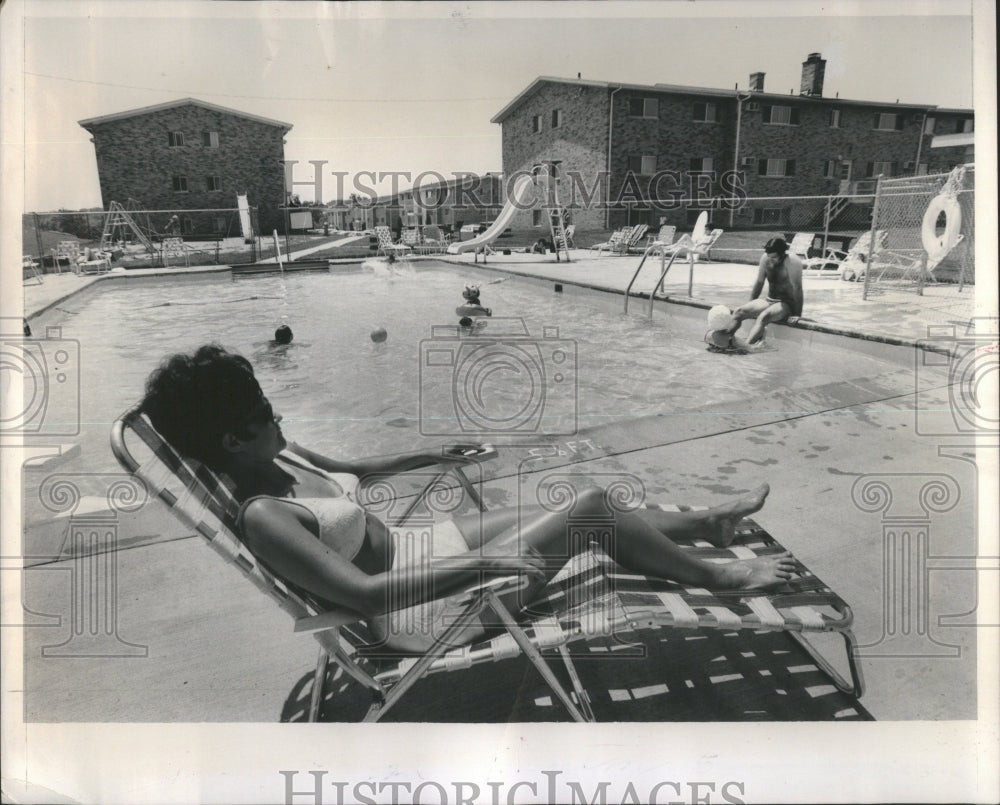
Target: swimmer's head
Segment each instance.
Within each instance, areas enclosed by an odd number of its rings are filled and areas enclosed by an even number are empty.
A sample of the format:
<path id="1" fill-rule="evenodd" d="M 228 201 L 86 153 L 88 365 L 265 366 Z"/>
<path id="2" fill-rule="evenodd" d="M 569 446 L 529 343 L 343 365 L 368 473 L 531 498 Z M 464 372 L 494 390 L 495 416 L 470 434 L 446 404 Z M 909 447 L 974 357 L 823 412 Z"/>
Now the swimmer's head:
<path id="1" fill-rule="evenodd" d="M 469 301 L 478 300 L 480 295 L 480 285 L 470 284 L 465 286 L 462 294 L 465 299 Z"/>
<path id="2" fill-rule="evenodd" d="M 727 349 L 733 347 L 733 335 L 727 331 L 718 330 L 708 332 L 705 337 L 705 341 L 710 345 L 720 349 Z"/>
<path id="3" fill-rule="evenodd" d="M 383 327 L 378 327 L 372 331 L 370 335 L 371 340 L 376 343 L 382 343 L 386 341 L 388 336 L 386 329 Z"/>
<path id="4" fill-rule="evenodd" d="M 765 253 L 770 254 L 777 255 L 779 258 L 784 256 L 788 250 L 788 244 L 782 237 L 776 237 L 768 240 L 764 247 Z"/>
<path id="5" fill-rule="evenodd" d="M 288 325 L 281 325 L 275 330 L 274 337 L 275 342 L 283 345 L 291 343 L 293 339 L 293 333 L 291 329 Z"/>
<path id="6" fill-rule="evenodd" d="M 727 306 L 721 305 L 716 305 L 709 310 L 707 320 L 708 326 L 711 331 L 729 330 L 735 322 L 731 311 Z"/>

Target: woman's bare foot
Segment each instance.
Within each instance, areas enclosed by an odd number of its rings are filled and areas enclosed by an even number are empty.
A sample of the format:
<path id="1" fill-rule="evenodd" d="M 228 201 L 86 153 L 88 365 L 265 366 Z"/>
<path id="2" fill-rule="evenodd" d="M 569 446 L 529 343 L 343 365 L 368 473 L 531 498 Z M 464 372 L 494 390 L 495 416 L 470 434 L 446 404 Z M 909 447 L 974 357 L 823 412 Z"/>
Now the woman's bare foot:
<path id="1" fill-rule="evenodd" d="M 795 563 L 790 553 L 786 551 L 782 553 L 745 560 L 740 560 L 714 565 L 718 576 L 715 584 L 717 588 L 729 590 L 752 590 L 765 589 L 779 585 L 790 579 L 795 569 Z"/>
<path id="2" fill-rule="evenodd" d="M 705 523 L 706 527 L 705 539 L 717 547 L 726 547 L 731 544 L 735 536 L 735 527 L 743 518 L 760 511 L 763 507 L 770 490 L 769 484 L 765 482 L 746 496 L 740 498 L 735 501 L 712 508 L 708 511 Z"/>

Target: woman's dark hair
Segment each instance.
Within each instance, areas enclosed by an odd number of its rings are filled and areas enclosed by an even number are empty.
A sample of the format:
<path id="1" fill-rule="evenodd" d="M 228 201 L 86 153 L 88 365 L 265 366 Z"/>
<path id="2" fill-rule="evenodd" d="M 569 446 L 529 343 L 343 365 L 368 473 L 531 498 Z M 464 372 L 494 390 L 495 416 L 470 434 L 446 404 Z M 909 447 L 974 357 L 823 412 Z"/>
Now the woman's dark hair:
<path id="1" fill-rule="evenodd" d="M 223 437 L 228 433 L 244 435 L 252 414 L 263 399 L 263 393 L 248 360 L 214 343 L 201 347 L 192 354 L 176 354 L 167 358 L 147 379 L 141 408 L 161 435 L 178 451 L 215 469 L 221 469 L 225 455 L 222 444 Z"/>

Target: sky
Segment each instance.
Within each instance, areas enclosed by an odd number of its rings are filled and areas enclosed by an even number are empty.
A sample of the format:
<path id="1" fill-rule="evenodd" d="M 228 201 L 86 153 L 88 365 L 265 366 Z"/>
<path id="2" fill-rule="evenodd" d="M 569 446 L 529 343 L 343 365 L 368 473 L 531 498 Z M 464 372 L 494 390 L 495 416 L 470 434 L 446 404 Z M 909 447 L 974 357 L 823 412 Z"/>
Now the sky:
<path id="1" fill-rule="evenodd" d="M 94 148 L 78 120 L 190 97 L 293 124 L 286 138 L 286 159 L 299 161 L 293 175 L 297 183 L 313 179 L 311 160 L 326 160 L 322 202 L 337 195 L 332 171 L 483 172 L 501 170 L 500 127 L 489 120 L 539 75 L 634 83 L 667 83 L 718 88 L 746 87 L 751 72 L 765 71 L 768 92 L 798 92 L 801 62 L 815 51 L 827 60 L 824 95 L 851 99 L 973 107 L 972 18 L 968 2 L 881 2 L 852 3 L 821 4 L 807 0 L 764 2 L 716 0 L 621 3 L 220 3 L 214 2 L 76 3 L 37 0 L 25 4 L 23 76 L 25 151 L 24 210 L 33 211 L 101 206 Z M 304 200 L 313 200 L 312 186 L 294 187 Z"/>

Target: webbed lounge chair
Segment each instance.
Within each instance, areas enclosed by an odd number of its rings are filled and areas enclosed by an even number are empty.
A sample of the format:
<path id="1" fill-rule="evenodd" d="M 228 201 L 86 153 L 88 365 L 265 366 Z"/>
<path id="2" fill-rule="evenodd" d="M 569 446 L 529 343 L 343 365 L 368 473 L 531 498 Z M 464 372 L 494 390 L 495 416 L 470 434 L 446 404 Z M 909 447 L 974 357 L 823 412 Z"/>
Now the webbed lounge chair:
<path id="1" fill-rule="evenodd" d="M 262 565 L 238 538 L 237 517 L 240 506 L 222 479 L 206 467 L 177 453 L 158 433 L 136 405 L 114 422 L 111 437 L 112 451 L 122 467 L 142 481 L 186 526 L 191 527 L 261 591 L 269 594 L 295 621 L 294 631 L 312 634 L 320 645 L 320 656 L 315 673 L 308 720 L 317 720 L 329 660 L 373 692 L 374 701 L 364 721 L 377 721 L 424 675 L 524 653 L 576 721 L 594 720 L 587 701 L 570 696 L 542 656 L 541 649 L 552 649 L 560 653 L 573 686 L 578 688 L 578 679 L 564 646 L 570 637 L 551 615 L 543 615 L 521 626 L 499 598 L 523 587 L 527 580 L 519 576 L 491 578 L 448 596 L 455 618 L 426 653 L 413 658 L 390 652 L 376 644 L 367 626 L 355 611 L 323 608 L 305 592 L 279 578 Z M 491 611 L 503 625 L 504 633 L 482 645 L 455 647 L 456 637 L 482 613 Z M 459 467 L 450 466 L 440 471 L 406 509 L 400 520 L 405 521 L 448 474 L 481 509 L 481 497 Z M 362 664 L 370 655 L 379 661 L 380 669 L 373 675 Z M 140 449 L 146 454 L 141 461 L 135 450 Z M 289 462 L 302 463 L 295 456 Z"/>
<path id="2" fill-rule="evenodd" d="M 591 249 L 596 249 L 599 256 L 603 251 L 608 250 L 612 252 L 616 252 L 620 250 L 622 241 L 631 230 L 631 227 L 624 227 L 618 229 L 613 232 L 608 241 L 591 246 Z"/>
<path id="3" fill-rule="evenodd" d="M 648 224 L 638 224 L 632 228 L 632 230 L 628 235 L 625 240 L 622 247 L 622 253 L 627 254 L 638 247 L 643 238 L 645 238 L 649 230 Z"/>
<path id="4" fill-rule="evenodd" d="M 271 596 L 295 621 L 295 632 L 310 632 L 320 644 L 320 656 L 313 679 L 308 718 L 315 721 L 322 703 L 329 660 L 372 693 L 375 699 L 364 720 L 377 721 L 423 676 L 524 655 L 575 720 L 593 720 L 590 697 L 574 667 L 570 643 L 608 637 L 627 641 L 630 633 L 659 628 L 770 631 L 785 631 L 801 645 L 838 690 L 856 697 L 862 695 L 863 681 L 855 659 L 851 607 L 799 562 L 794 578 L 773 592 L 716 592 L 634 574 L 618 566 L 598 548 L 574 556 L 524 612 L 529 620 L 518 624 L 498 597 L 524 583 L 519 577 L 494 578 L 449 597 L 456 607 L 456 623 L 422 656 L 385 655 L 355 612 L 322 608 L 306 594 L 278 578 L 261 565 L 236 536 L 238 504 L 220 478 L 197 463 L 181 457 L 160 436 L 136 407 L 121 415 L 112 428 L 112 449 L 121 466 L 135 475 L 185 524 L 193 528 L 260 590 Z M 677 543 L 706 561 L 741 559 L 781 552 L 784 548 L 752 521 L 743 520 L 731 545 L 722 549 L 700 541 Z M 807 633 L 841 633 L 847 648 L 850 683 L 806 640 Z M 505 627 L 499 636 L 454 648 L 450 636 L 458 633 L 483 610 L 492 610 Z M 400 520 L 404 521 L 453 469 L 442 470 L 412 501 Z M 573 692 L 569 694 L 541 653 L 558 653 Z M 479 493 L 460 470 L 452 477 L 481 509 Z M 126 442 L 148 454 L 141 461 Z M 590 520 L 579 527 L 592 532 L 595 524 Z M 682 507 L 664 505 L 657 508 L 677 511 Z"/>
<path id="5" fill-rule="evenodd" d="M 23 255 L 22 260 L 22 275 L 23 283 L 33 279 L 38 284 L 43 284 L 43 279 L 42 275 L 39 271 L 39 263 L 30 255 Z"/>
<path id="6" fill-rule="evenodd" d="M 798 232 L 793 237 L 789 244 L 788 253 L 798 257 L 804 263 L 810 259 L 808 252 L 813 246 L 815 239 L 815 234 L 810 232 Z"/>
<path id="7" fill-rule="evenodd" d="M 393 242 L 391 233 L 388 226 L 381 225 L 374 227 L 374 233 L 378 240 L 378 254 L 386 256 L 393 254 L 397 255 L 410 253 L 413 249 L 404 243 L 397 244 Z"/>
<path id="8" fill-rule="evenodd" d="M 887 238 L 887 231 L 878 229 L 872 249 L 872 232 L 868 231 L 859 236 L 847 251 L 828 247 L 824 255 L 803 260 L 803 270 L 806 275 L 817 274 L 825 277 L 829 276 L 853 281 L 863 276 L 870 249 L 873 262 L 877 260 L 881 251 L 885 249 Z"/>

